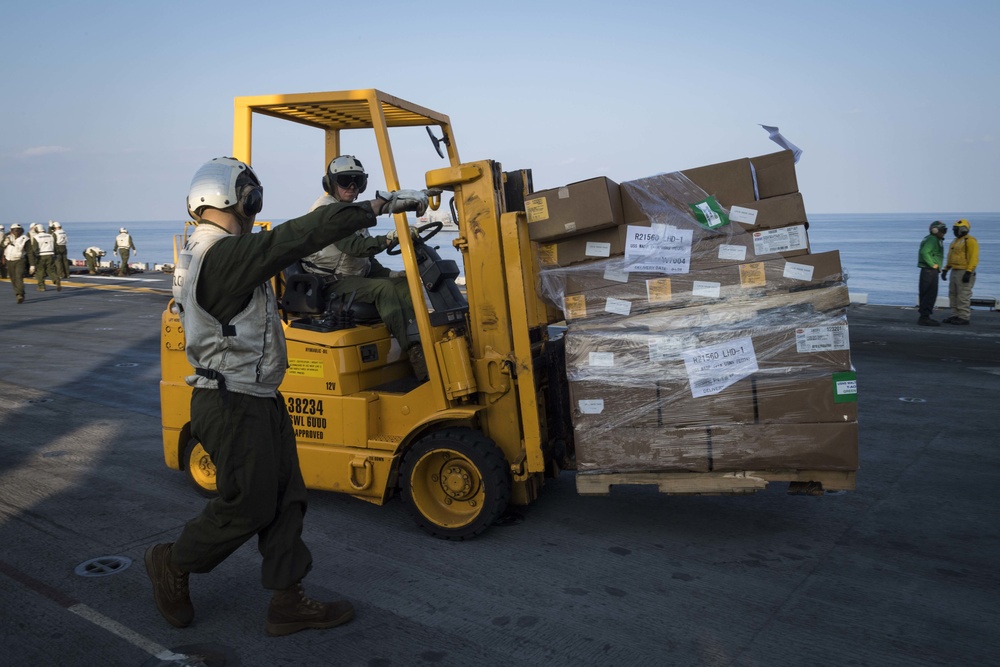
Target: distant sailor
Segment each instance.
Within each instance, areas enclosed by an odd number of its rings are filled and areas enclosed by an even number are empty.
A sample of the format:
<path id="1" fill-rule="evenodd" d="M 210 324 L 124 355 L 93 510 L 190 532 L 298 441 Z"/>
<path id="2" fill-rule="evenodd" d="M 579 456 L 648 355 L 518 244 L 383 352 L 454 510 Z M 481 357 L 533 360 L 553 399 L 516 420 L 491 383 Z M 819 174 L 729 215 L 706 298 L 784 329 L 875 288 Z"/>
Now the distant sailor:
<path id="1" fill-rule="evenodd" d="M 9 235 L 5 230 L 4 225 L 0 225 L 0 279 L 8 279 L 8 273 L 6 264 L 3 260 L 3 255 L 9 239 Z"/>
<path id="2" fill-rule="evenodd" d="M 94 276 L 98 273 L 100 258 L 105 256 L 106 252 L 95 246 L 87 248 L 84 252 L 84 256 L 89 274 Z"/>
<path id="3" fill-rule="evenodd" d="M 977 240 L 969 234 L 971 226 L 968 220 L 960 219 L 953 224 L 954 239 L 951 243 L 948 250 L 947 263 L 942 274 L 942 280 L 946 279 L 947 272 L 952 271 L 949 286 L 949 299 L 952 316 L 943 321 L 948 324 L 959 325 L 970 325 L 972 291 L 976 280 L 976 270 L 979 260 L 979 245 Z"/>
<path id="4" fill-rule="evenodd" d="M 5 245 L 3 249 L 3 262 L 10 277 L 16 298 L 17 304 L 24 303 L 24 283 L 25 265 L 27 261 L 29 244 L 29 238 L 23 235 L 23 227 L 19 224 L 13 224 L 9 235 L 5 240 Z"/>
<path id="5" fill-rule="evenodd" d="M 929 234 L 922 240 L 918 253 L 918 265 L 920 272 L 918 287 L 919 303 L 919 313 L 918 324 L 926 326 L 939 326 L 940 322 L 931 318 L 938 293 L 938 277 L 941 271 L 943 260 L 943 240 L 947 231 L 947 227 L 942 221 L 934 221 L 929 228 Z"/>
<path id="6" fill-rule="evenodd" d="M 131 273 L 128 264 L 130 255 L 130 251 L 137 253 L 133 240 L 126 228 L 122 227 L 119 233 L 116 237 L 113 252 L 119 256 L 121 261 L 118 276 L 127 276 Z"/>
<path id="7" fill-rule="evenodd" d="M 31 242 L 33 255 L 36 259 L 36 277 L 39 291 L 45 291 L 45 278 L 51 278 L 57 290 L 61 291 L 60 278 L 55 265 L 55 239 L 53 235 L 44 230 L 40 224 L 36 224 L 36 232 Z"/>
<path id="8" fill-rule="evenodd" d="M 61 224 L 57 221 L 50 222 L 50 232 L 53 236 L 55 240 L 55 266 L 56 272 L 61 278 L 65 279 L 69 277 L 69 267 L 67 247 L 68 241 L 68 237 Z"/>

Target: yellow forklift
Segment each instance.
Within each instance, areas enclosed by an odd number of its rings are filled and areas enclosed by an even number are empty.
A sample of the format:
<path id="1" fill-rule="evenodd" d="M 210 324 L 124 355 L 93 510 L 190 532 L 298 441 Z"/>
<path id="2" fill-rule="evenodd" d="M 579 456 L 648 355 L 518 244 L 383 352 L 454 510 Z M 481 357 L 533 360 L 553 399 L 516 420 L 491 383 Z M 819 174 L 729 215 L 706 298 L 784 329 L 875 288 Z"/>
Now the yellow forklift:
<path id="1" fill-rule="evenodd" d="M 252 164 L 252 127 L 255 113 L 323 130 L 326 163 L 341 153 L 342 132 L 354 129 L 374 132 L 387 190 L 400 189 L 389 128 L 424 127 L 445 167 L 426 171 L 426 187 L 443 189 L 459 231 L 454 243 L 464 263 L 465 292 L 455 283 L 461 272 L 454 260 L 442 259 L 429 242 L 442 223 L 424 224 L 412 239 L 406 214 L 395 215 L 400 251 L 416 316 L 414 339 L 420 338 L 430 380 L 421 383 L 370 304 L 326 302 L 316 279 L 291 267 L 279 279 L 276 291 L 284 312 L 289 367 L 281 389 L 295 426 L 300 464 L 307 488 L 345 492 L 381 505 L 398 492 L 419 526 L 436 537 L 462 540 L 481 533 L 504 515 L 510 505 L 527 505 L 537 497 L 546 477 L 554 476 L 572 460 L 570 418 L 561 337 L 549 334 L 560 315 L 535 296 L 538 266 L 527 237 L 522 203 L 531 190 L 530 171 L 505 172 L 493 161 L 461 163 L 449 117 L 373 89 L 349 91 L 236 98 L 233 156 Z M 195 488 L 207 495 L 214 492 L 214 466 L 201 444 L 191 437 L 189 418 L 190 389 L 183 378 L 193 372 L 186 359 L 182 326 L 171 302 L 162 316 L 161 391 L 164 454 L 168 467 L 186 471 Z"/>

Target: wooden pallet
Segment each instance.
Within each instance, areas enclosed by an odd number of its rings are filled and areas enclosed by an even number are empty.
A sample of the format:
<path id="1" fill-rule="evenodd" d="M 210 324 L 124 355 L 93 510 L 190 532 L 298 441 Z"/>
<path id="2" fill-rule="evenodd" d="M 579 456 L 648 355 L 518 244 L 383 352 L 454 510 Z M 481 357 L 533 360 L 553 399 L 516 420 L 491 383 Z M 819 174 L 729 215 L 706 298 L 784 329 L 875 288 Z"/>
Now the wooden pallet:
<path id="1" fill-rule="evenodd" d="M 655 485 L 661 493 L 693 495 L 747 494 L 762 490 L 771 482 L 818 482 L 824 491 L 851 490 L 856 489 L 856 471 L 816 471 L 782 470 L 771 471 L 707 472 L 702 473 L 680 472 L 636 472 L 596 473 L 578 472 L 576 476 L 577 492 L 582 495 L 608 495 L 614 485 Z"/>

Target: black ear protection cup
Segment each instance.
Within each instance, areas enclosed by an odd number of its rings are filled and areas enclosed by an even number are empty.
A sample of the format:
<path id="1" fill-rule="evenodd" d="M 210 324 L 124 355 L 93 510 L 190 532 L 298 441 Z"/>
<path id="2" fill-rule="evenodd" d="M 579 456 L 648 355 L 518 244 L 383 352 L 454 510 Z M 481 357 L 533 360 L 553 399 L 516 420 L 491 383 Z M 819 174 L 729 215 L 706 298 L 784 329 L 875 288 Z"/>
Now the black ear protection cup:
<path id="1" fill-rule="evenodd" d="M 241 189 L 236 207 L 238 213 L 245 218 L 251 218 L 256 215 L 262 210 L 263 200 L 263 196 L 262 187 L 256 184 L 248 183 Z"/>
<path id="2" fill-rule="evenodd" d="M 323 190 L 328 194 L 333 195 L 332 189 L 332 185 L 330 182 L 329 175 L 327 174 L 322 177 L 322 182 Z"/>

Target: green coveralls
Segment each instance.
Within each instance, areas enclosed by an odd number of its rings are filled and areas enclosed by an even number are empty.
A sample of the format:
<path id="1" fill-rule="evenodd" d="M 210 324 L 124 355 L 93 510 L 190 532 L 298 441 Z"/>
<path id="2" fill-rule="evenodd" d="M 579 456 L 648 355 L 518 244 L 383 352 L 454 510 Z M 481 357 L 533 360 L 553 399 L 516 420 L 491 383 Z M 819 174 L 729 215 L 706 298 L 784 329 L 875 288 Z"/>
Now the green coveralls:
<path id="1" fill-rule="evenodd" d="M 4 257 L 3 256 L 4 250 L 7 244 L 7 238 L 8 236 L 6 232 L 0 232 L 0 258 Z M 0 279 L 4 279 L 8 278 L 8 271 L 6 265 L 3 261 L 0 261 Z"/>
<path id="2" fill-rule="evenodd" d="M 387 245 L 384 236 L 366 237 L 355 234 L 336 243 L 336 247 L 343 253 L 356 257 L 370 257 L 371 267 L 367 277 L 344 275 L 340 276 L 329 288 L 338 295 L 345 296 L 355 292 L 355 299 L 360 302 L 372 303 L 392 336 L 396 338 L 402 351 L 407 351 L 410 345 L 406 333 L 408 324 L 415 316 L 406 277 L 389 278 L 389 270 L 383 266 L 372 256 L 386 249 Z"/>
<path id="3" fill-rule="evenodd" d="M 258 397 L 227 390 L 195 388 L 191 397 L 191 431 L 210 455 L 216 467 L 219 496 L 208 502 L 201 514 L 187 524 L 172 548 L 172 563 L 185 572 L 208 573 L 254 535 L 258 536 L 258 548 L 262 556 L 261 581 L 265 589 L 284 590 L 301 581 L 311 568 L 312 557 L 301 536 L 308 497 L 299 466 L 293 426 L 281 393 L 271 397 Z M 333 204 L 288 221 L 267 232 L 230 236 L 215 243 L 205 256 L 196 288 L 197 303 L 224 325 L 246 307 L 255 288 L 298 259 L 377 221 L 368 202 L 357 204 Z"/>
<path id="4" fill-rule="evenodd" d="M 32 253 L 37 262 L 35 275 L 39 291 L 45 291 L 45 280 L 48 276 L 58 289 L 60 286 L 60 277 L 56 267 L 55 254 L 41 254 L 37 242 L 34 238 L 31 242 L 32 246 Z"/>

